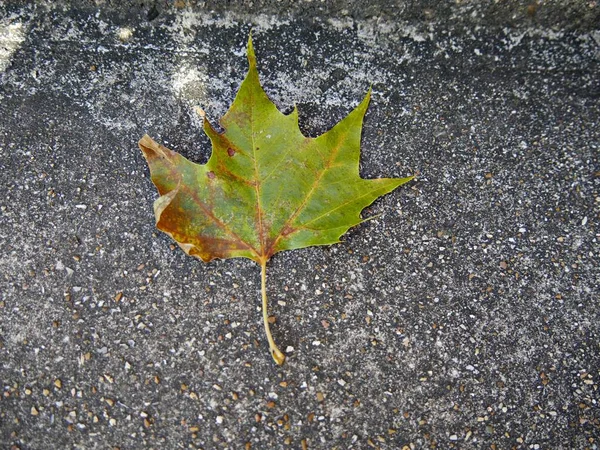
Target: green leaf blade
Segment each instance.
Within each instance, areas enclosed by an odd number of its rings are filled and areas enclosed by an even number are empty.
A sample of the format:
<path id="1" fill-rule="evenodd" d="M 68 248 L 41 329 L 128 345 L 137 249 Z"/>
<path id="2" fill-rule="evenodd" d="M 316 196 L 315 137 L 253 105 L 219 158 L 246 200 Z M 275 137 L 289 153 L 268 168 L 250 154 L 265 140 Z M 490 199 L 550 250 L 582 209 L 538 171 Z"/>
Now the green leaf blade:
<path id="1" fill-rule="evenodd" d="M 333 245 L 350 228 L 362 222 L 360 212 L 376 199 L 413 178 L 363 180 L 359 174 L 360 144 L 363 119 L 370 100 L 370 91 L 356 108 L 330 130 L 317 138 L 304 137 L 298 126 L 298 114 L 296 108 L 288 115 L 282 114 L 267 96 L 259 82 L 253 46 L 250 39 L 248 46 L 249 71 L 240 88 L 231 107 L 221 121 L 224 132 L 217 132 L 205 117 L 204 130 L 212 142 L 213 152 L 206 165 L 198 165 L 156 143 L 146 136 L 139 143 L 151 169 L 152 180 L 161 195 L 155 206 L 158 228 L 171 236 L 188 253 L 207 261 L 216 258 L 244 257 L 252 259 L 261 264 L 277 252 L 316 245 Z"/>

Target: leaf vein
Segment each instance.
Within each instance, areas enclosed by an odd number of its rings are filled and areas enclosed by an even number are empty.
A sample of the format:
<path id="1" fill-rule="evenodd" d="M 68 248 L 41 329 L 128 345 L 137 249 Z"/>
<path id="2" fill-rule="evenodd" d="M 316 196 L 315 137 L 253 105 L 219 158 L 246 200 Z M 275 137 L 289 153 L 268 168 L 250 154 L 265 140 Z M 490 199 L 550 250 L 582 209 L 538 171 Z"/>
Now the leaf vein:
<path id="1" fill-rule="evenodd" d="M 198 205 L 213 221 L 217 226 L 227 233 L 236 240 L 244 245 L 248 249 L 252 251 L 256 254 L 258 254 L 257 250 L 252 245 L 248 243 L 244 240 L 232 230 L 222 221 L 215 215 L 211 208 L 208 207 L 189 186 L 183 185 L 184 190 L 193 198 Z"/>
<path id="2" fill-rule="evenodd" d="M 284 235 L 286 236 L 292 233 L 284 234 L 285 230 L 289 228 L 289 226 L 304 209 L 306 205 L 316 190 L 324 175 L 330 168 L 342 145 L 342 139 L 341 139 L 334 148 L 319 174 L 316 178 L 302 203 L 298 207 L 283 225 L 277 237 L 273 241 L 269 248 L 268 253 L 269 255 L 273 251 L 278 243 Z M 318 149 L 318 145 L 314 147 Z"/>
<path id="3" fill-rule="evenodd" d="M 314 222 L 330 214 L 339 209 L 344 207 L 365 197 L 372 195 L 373 193 L 382 189 L 381 185 L 380 187 L 371 190 L 357 197 L 353 197 L 352 199 L 340 204 L 334 208 L 320 215 L 301 225 L 300 226 L 304 228 L 309 224 Z"/>
<path id="4" fill-rule="evenodd" d="M 250 124 L 251 140 L 255 178 L 256 182 L 254 183 L 256 199 L 256 204 L 258 220 L 258 228 L 260 248 L 260 255 L 263 259 L 265 257 L 264 248 L 265 248 L 264 241 L 263 214 L 260 197 L 260 177 L 255 143 L 254 122 L 254 108 L 252 108 L 250 115 Z M 251 105 L 255 105 L 254 98 L 254 92 L 250 91 Z"/>

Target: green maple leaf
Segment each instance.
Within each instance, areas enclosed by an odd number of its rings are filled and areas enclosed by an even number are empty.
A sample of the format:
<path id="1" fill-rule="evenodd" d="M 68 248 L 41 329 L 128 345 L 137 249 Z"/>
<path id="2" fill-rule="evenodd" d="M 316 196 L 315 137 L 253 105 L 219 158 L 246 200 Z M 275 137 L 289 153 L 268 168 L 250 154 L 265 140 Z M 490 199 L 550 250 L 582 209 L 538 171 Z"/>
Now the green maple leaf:
<path id="1" fill-rule="evenodd" d="M 276 252 L 312 246 L 335 244 L 348 229 L 362 222 L 360 211 L 378 198 L 414 178 L 362 179 L 359 174 L 360 143 L 362 123 L 370 98 L 370 92 L 350 114 L 330 130 L 316 138 L 304 137 L 298 126 L 298 113 L 296 107 L 288 116 L 281 113 L 267 96 L 259 82 L 253 45 L 250 38 L 248 45 L 249 70 L 230 109 L 219 123 L 225 131 L 219 134 L 205 117 L 204 130 L 212 142 L 212 154 L 207 164 L 199 165 L 157 143 L 146 135 L 140 140 L 139 145 L 149 165 L 152 180 L 161 196 L 153 203 L 157 228 L 172 237 L 185 252 L 206 262 L 216 258 L 245 257 L 257 262 L 262 268 L 263 319 L 272 356 L 279 365 L 286 359 L 272 339 L 267 318 L 266 263 Z"/>

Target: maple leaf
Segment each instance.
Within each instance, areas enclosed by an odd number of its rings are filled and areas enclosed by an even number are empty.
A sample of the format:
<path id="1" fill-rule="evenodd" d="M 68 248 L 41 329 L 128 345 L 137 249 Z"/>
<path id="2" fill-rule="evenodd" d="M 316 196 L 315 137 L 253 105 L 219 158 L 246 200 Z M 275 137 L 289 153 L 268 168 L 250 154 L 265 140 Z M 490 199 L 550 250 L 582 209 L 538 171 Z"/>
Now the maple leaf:
<path id="1" fill-rule="evenodd" d="M 152 180 L 161 196 L 153 203 L 157 228 L 172 237 L 185 252 L 206 262 L 216 258 L 246 257 L 261 265 L 261 287 L 264 325 L 272 356 L 278 364 L 283 364 L 285 357 L 275 344 L 270 333 L 267 312 L 266 277 L 266 262 L 277 252 L 311 246 L 335 244 L 348 229 L 362 222 L 360 211 L 378 198 L 414 178 L 362 179 L 359 174 L 360 143 L 362 123 L 370 98 L 370 91 L 358 106 L 330 130 L 316 138 L 304 137 L 298 126 L 298 112 L 296 108 L 288 115 L 282 114 L 267 96 L 260 84 L 251 37 L 247 49 L 249 69 L 232 105 L 220 122 L 224 132 L 217 132 L 204 116 L 204 130 L 212 142 L 212 155 L 206 164 L 199 165 L 157 143 L 146 135 L 140 140 L 139 145 L 149 165 Z"/>

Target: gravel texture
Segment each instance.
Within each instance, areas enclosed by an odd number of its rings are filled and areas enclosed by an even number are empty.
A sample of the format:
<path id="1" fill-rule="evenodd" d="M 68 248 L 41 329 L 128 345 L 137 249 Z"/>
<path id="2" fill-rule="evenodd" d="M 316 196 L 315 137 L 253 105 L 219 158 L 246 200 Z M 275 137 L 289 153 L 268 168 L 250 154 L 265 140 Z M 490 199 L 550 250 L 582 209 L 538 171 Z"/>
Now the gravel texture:
<path id="1" fill-rule="evenodd" d="M 414 2 L 390 15 L 379 1 L 362 16 L 335 3 L 329 9 L 307 1 L 276 15 L 274 2 L 256 2 L 210 12 L 211 3 L 185 7 L 184 2 L 126 5 L 74 3 L 70 6 L 0 4 L 0 355 L 0 447 L 10 449 L 84 448 L 89 449 L 261 448 L 384 449 L 597 449 L 600 432 L 600 229 L 600 87 L 600 33 L 593 25 L 599 9 L 593 2 L 548 2 L 533 8 L 464 2 L 450 11 L 480 11 L 457 23 L 427 2 Z M 246 259 L 203 263 L 187 256 L 155 228 L 151 202 L 157 197 L 137 142 L 144 133 L 197 161 L 205 162 L 211 149 L 193 107 L 201 106 L 213 121 L 225 113 L 246 71 L 245 46 L 251 28 L 264 88 L 284 112 L 298 104 L 302 132 L 313 137 L 333 126 L 374 87 L 363 134 L 362 177 L 419 175 L 418 180 L 379 200 L 363 214 L 377 217 L 350 231 L 342 244 L 280 253 L 269 263 L 268 282 L 275 339 L 289 356 L 284 367 L 272 364 L 260 320 L 260 267 Z M 586 11 L 574 19 L 560 11 Z"/>

